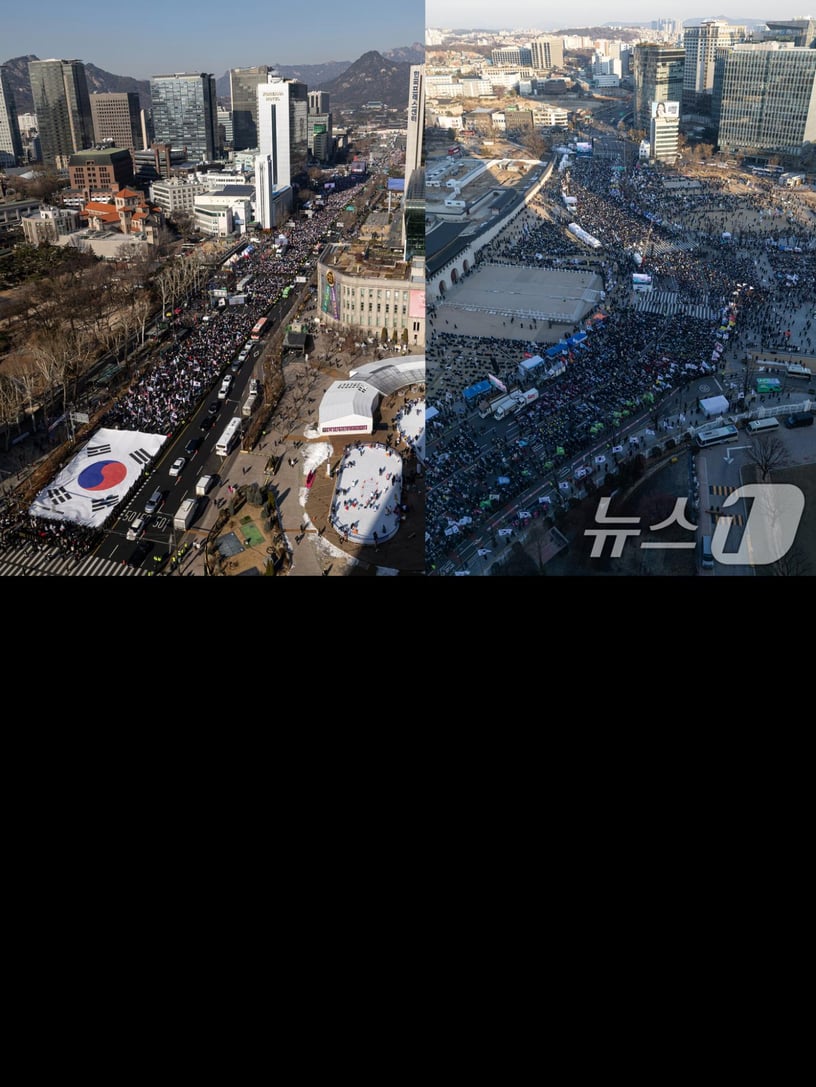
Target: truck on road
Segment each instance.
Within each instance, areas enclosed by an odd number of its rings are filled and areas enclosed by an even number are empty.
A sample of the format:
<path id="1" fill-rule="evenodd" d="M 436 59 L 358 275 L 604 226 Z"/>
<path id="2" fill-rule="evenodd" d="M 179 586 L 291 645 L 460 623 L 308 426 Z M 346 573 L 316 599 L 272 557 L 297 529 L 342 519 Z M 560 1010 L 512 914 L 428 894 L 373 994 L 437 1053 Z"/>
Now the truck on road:
<path id="1" fill-rule="evenodd" d="M 183 531 L 189 528 L 196 516 L 198 509 L 199 499 L 195 496 L 184 499 L 173 517 L 173 525 L 174 529 Z"/>
<path id="2" fill-rule="evenodd" d="M 526 408 L 538 398 L 538 389 L 532 388 L 525 391 L 515 390 L 493 402 L 491 406 L 492 413 L 498 421 L 510 414 L 517 414 Z"/>

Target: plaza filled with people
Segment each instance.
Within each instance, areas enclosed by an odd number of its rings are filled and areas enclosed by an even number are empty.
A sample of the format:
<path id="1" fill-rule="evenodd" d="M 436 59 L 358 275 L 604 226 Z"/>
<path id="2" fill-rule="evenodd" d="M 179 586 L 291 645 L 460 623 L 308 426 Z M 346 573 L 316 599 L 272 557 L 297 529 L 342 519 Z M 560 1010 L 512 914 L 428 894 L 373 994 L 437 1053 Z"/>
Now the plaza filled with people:
<path id="1" fill-rule="evenodd" d="M 477 528 L 538 480 L 555 479 L 558 469 L 606 436 L 611 444 L 634 416 L 647 414 L 664 396 L 717 369 L 723 346 L 766 344 L 812 353 L 816 336 L 816 234 L 812 210 L 770 184 L 753 181 L 735 195 L 723 179 L 695 178 L 672 188 L 665 170 L 638 163 L 623 172 L 611 159 L 591 158 L 575 160 L 567 175 L 555 174 L 531 204 L 479 253 L 477 267 L 488 270 L 492 263 L 541 268 L 590 263 L 604 276 L 605 301 L 582 322 L 567 327 L 542 320 L 523 328 L 505 315 L 461 315 L 456 306 L 456 284 L 429 305 L 428 399 L 438 412 L 429 427 L 427 454 L 426 545 L 427 568 L 434 572 L 455 549 L 463 532 Z M 498 426 L 486 437 L 476 400 L 465 394 L 489 375 L 508 388 L 536 385 L 539 397 L 520 415 L 511 441 Z M 519 376 L 519 362 L 583 329 L 587 337 L 558 356 L 564 371 L 551 379 Z M 666 313 L 632 289 L 632 272 L 650 273 L 656 298 L 677 300 Z M 602 242 L 602 250 L 588 251 L 565 230 L 573 219 Z M 684 403 L 673 426 L 693 423 L 696 404 Z M 561 189 L 577 197 L 577 208 L 563 209 Z M 791 339 L 794 318 L 801 330 Z"/>

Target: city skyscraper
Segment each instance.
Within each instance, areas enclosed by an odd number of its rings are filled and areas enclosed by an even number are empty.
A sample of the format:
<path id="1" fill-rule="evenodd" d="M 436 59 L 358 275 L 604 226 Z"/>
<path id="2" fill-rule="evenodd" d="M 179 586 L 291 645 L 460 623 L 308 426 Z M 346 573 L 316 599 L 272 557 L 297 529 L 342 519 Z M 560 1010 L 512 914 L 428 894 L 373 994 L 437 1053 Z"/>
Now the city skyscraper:
<path id="1" fill-rule="evenodd" d="M 0 168 L 22 165 L 23 149 L 14 96 L 5 68 L 0 65 Z"/>
<path id="2" fill-rule="evenodd" d="M 544 35 L 533 40 L 530 47 L 531 53 L 532 67 L 539 71 L 548 71 L 563 65 L 563 39 Z"/>
<path id="3" fill-rule="evenodd" d="M 134 150 L 142 147 L 141 119 L 139 95 L 135 92 L 105 92 L 91 94 L 90 100 L 95 142 L 101 143 L 112 139 L 116 147 Z"/>
<path id="4" fill-rule="evenodd" d="M 258 87 L 267 83 L 270 72 L 275 72 L 268 64 L 230 70 L 230 86 L 233 132 L 233 146 L 236 151 L 257 148 L 259 144 L 258 127 Z"/>
<path id="5" fill-rule="evenodd" d="M 151 77 L 150 84 L 155 142 L 168 143 L 177 149 L 186 147 L 188 159 L 195 162 L 211 162 L 217 158 L 217 113 L 215 76 L 205 73 L 178 73 Z"/>
<path id="6" fill-rule="evenodd" d="M 652 102 L 682 101 L 685 53 L 682 47 L 646 42 L 640 42 L 635 45 L 633 57 L 635 90 L 634 103 L 634 128 L 650 131 Z"/>
<path id="7" fill-rule="evenodd" d="M 260 156 L 270 156 L 271 180 L 276 187 L 289 186 L 298 174 L 305 172 L 308 152 L 308 95 L 307 85 L 297 80 L 285 79 L 276 75 L 269 75 L 267 84 L 258 85 L 258 144 Z"/>
<path id="8" fill-rule="evenodd" d="M 81 150 L 91 148 L 94 143 L 92 118 L 84 63 L 79 60 L 46 59 L 29 61 L 29 74 L 40 140 L 42 159 L 45 165 L 66 168 L 71 155 Z"/>
<path id="9" fill-rule="evenodd" d="M 307 95 L 308 99 L 308 107 L 309 113 L 326 114 L 330 112 L 330 92 L 319 90 L 310 90 Z"/>
<path id="10" fill-rule="evenodd" d="M 425 173 L 423 163 L 423 154 L 425 115 L 425 65 L 412 65 L 409 74 L 409 92 L 403 202 L 402 227 L 403 259 L 409 261 L 415 256 L 425 255 Z"/>
<path id="11" fill-rule="evenodd" d="M 740 44 L 719 51 L 715 65 L 714 117 L 718 125 L 718 144 L 723 150 L 782 155 L 795 160 L 801 155 L 804 144 L 816 141 L 816 50 L 779 42 L 765 42 L 758 44 Z"/>
<path id="12" fill-rule="evenodd" d="M 407 125 L 405 172 L 406 187 L 412 171 L 420 167 L 422 159 L 424 125 L 425 121 L 425 65 L 411 65 L 409 76 L 409 95 Z"/>
<path id="13" fill-rule="evenodd" d="M 683 105 L 687 110 L 706 112 L 710 111 L 714 80 L 714 70 L 717 49 L 730 46 L 745 38 L 745 27 L 732 25 L 716 20 L 706 20 L 700 24 L 685 27 L 683 37 L 684 60 L 683 79 Z"/>

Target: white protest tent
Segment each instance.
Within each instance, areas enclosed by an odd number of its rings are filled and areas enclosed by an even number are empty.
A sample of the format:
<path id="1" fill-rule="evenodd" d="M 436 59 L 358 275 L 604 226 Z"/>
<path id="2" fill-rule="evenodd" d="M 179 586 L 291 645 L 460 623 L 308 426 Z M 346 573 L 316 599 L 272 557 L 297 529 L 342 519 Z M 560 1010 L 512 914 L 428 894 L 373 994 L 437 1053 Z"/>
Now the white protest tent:
<path id="1" fill-rule="evenodd" d="M 701 409 L 706 416 L 714 416 L 721 415 L 728 411 L 729 405 L 728 399 L 724 396 L 720 395 L 707 398 L 700 399 L 699 403 Z"/>

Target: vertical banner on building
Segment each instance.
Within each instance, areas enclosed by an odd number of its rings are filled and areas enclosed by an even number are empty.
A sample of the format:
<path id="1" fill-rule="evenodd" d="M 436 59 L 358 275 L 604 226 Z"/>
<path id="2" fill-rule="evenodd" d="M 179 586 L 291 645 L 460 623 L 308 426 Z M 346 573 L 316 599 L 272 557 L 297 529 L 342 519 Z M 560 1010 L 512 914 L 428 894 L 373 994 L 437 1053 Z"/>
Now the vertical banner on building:
<path id="1" fill-rule="evenodd" d="M 329 270 L 326 275 L 321 303 L 321 310 L 331 316 L 335 319 L 339 319 L 339 308 L 337 299 L 335 278 L 332 270 Z"/>

